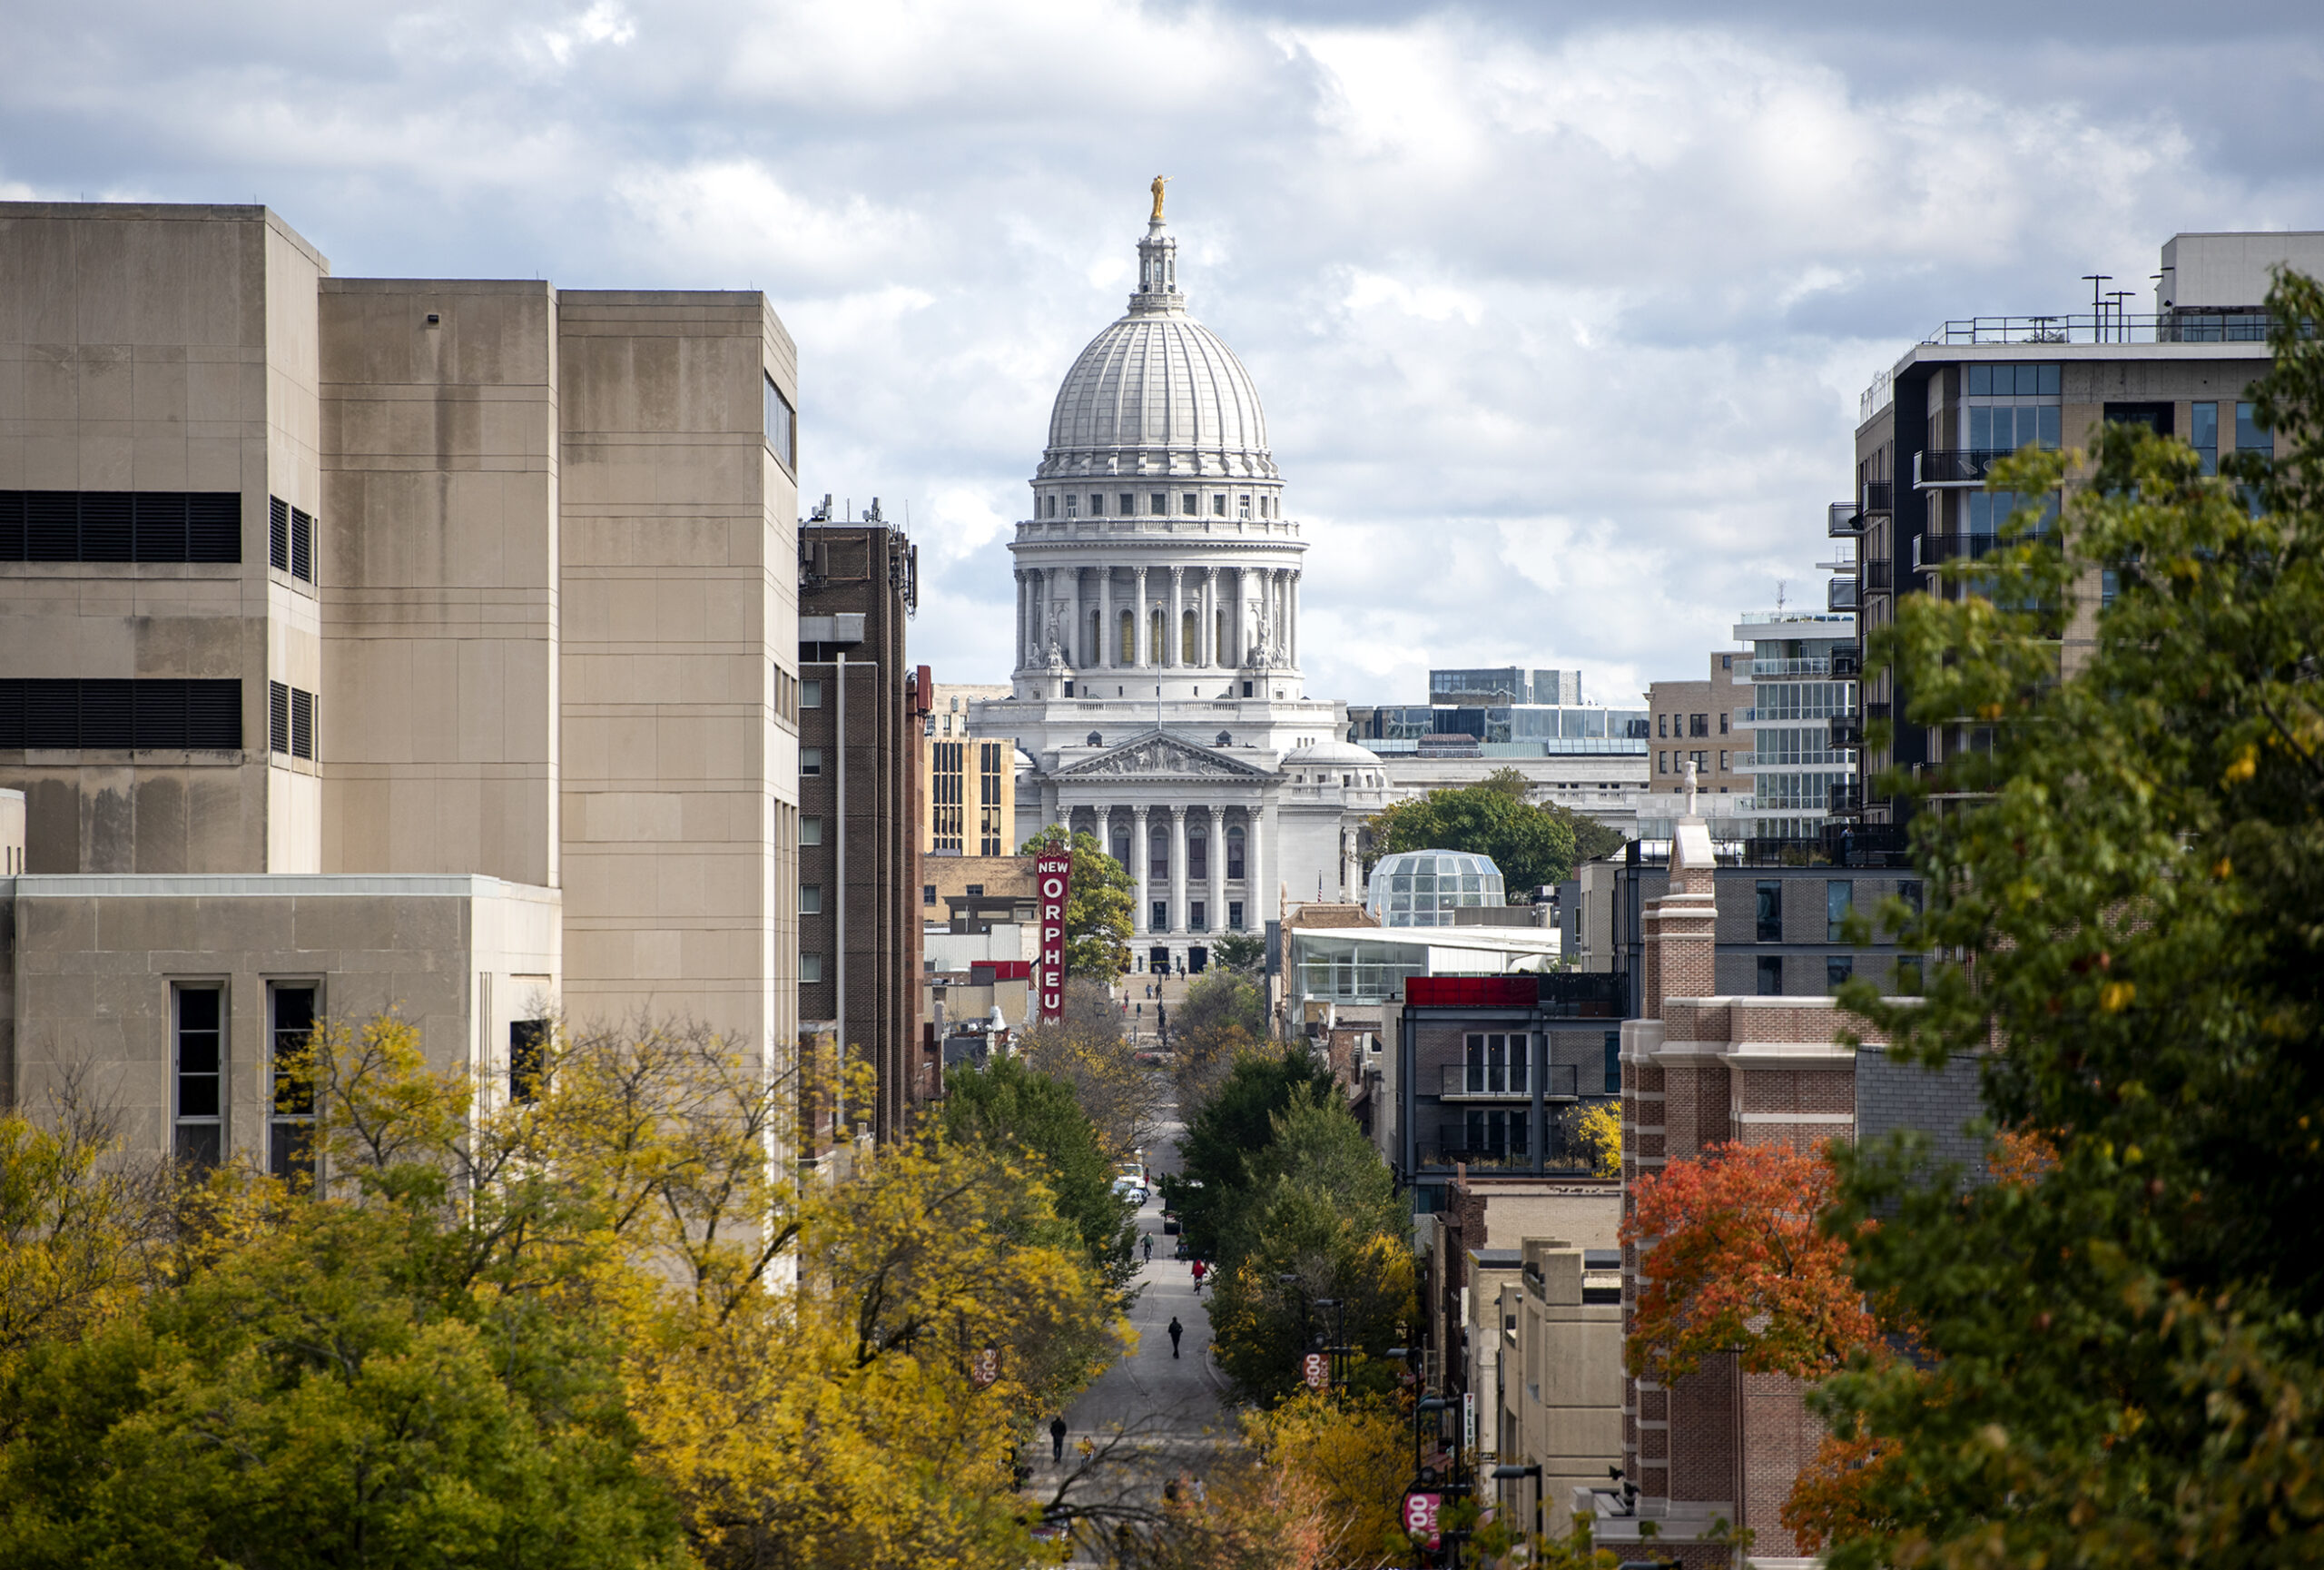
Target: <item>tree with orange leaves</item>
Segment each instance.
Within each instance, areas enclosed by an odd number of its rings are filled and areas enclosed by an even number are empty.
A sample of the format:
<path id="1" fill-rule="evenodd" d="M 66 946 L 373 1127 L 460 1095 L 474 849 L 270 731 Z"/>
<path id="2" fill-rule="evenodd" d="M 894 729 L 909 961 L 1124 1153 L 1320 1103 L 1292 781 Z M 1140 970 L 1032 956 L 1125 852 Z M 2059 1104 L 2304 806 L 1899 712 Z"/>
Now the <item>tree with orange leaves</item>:
<path id="1" fill-rule="evenodd" d="M 1700 1159 L 1671 1160 L 1660 1172 L 1641 1176 L 1621 1242 L 1648 1249 L 1625 1358 L 1631 1373 L 1668 1384 L 1694 1371 L 1712 1353 L 1735 1350 L 1745 1371 L 1817 1379 L 1839 1368 L 1854 1352 L 1876 1346 L 1877 1328 L 1850 1275 L 1846 1243 L 1818 1229 L 1817 1218 L 1833 1198 L 1837 1175 L 1826 1156 L 1780 1145 L 1713 1145 Z"/>

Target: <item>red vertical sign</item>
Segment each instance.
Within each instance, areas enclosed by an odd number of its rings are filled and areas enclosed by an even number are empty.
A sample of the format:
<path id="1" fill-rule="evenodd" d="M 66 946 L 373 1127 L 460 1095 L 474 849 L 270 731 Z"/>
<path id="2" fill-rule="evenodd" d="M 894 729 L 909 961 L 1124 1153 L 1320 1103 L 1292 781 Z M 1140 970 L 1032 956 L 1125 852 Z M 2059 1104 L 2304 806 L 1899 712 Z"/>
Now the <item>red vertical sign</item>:
<path id="1" fill-rule="evenodd" d="M 1063 988 L 1066 979 L 1065 925 L 1071 870 L 1070 850 L 1059 846 L 1041 851 L 1036 858 L 1036 878 L 1040 925 L 1040 958 L 1038 972 L 1038 1014 L 1044 1021 L 1060 1021 L 1063 1012 Z"/>

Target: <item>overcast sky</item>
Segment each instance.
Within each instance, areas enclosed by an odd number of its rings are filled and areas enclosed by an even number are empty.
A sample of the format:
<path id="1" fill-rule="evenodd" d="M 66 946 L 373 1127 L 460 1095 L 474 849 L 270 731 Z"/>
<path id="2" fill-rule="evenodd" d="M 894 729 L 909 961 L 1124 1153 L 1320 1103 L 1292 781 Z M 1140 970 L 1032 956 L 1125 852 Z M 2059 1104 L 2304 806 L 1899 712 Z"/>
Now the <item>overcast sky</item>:
<path id="1" fill-rule="evenodd" d="M 1302 637 L 1314 696 L 1415 702 L 1430 665 L 1580 666 L 1593 700 L 1632 702 L 1645 680 L 1697 676 L 1738 612 L 1822 599 L 1822 505 L 1848 493 L 1856 396 L 1873 374 L 1945 317 L 2087 309 L 2090 272 L 2145 291 L 2162 241 L 2179 230 L 2324 227 L 2324 31 L 2316 5 L 1130 5 L 1100 0 L 714 5 L 688 0 L 453 5 L 0 0 L 0 195 L 270 203 L 349 275 L 545 276 L 565 286 L 764 288 L 800 343 L 802 489 L 908 511 L 924 565 L 918 653 L 945 681 L 1005 678 L 1012 596 L 1006 531 L 1024 511 L 1054 390 L 1081 345 L 1124 309 L 1152 175 L 1165 173 L 1190 303 L 1253 370 L 1309 551 Z"/>

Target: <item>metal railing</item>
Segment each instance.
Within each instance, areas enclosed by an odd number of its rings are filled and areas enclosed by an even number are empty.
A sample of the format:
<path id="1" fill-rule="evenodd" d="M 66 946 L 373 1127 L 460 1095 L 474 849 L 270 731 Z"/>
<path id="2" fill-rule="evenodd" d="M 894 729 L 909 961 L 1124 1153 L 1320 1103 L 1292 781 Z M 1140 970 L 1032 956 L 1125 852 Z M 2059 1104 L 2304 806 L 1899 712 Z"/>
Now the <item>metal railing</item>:
<path id="1" fill-rule="evenodd" d="M 1834 679 L 1857 679 L 1861 669 L 1859 651 L 1854 648 L 1834 650 L 1829 661 L 1829 674 Z"/>
<path id="2" fill-rule="evenodd" d="M 1827 814 L 1834 817 L 1855 816 L 1862 812 L 1864 805 L 1864 793 L 1861 784 L 1852 783 L 1827 786 Z"/>
<path id="3" fill-rule="evenodd" d="M 1488 1100 L 1529 1100 L 1532 1093 L 1532 1078 L 1525 1062 L 1520 1061 L 1502 1064 L 1478 1063 L 1442 1065 L 1440 1074 L 1440 1096 L 1443 1099 Z M 1549 1064 L 1541 1080 L 1541 1091 L 1546 1099 L 1578 1097 L 1578 1068 L 1574 1064 Z"/>
<path id="4" fill-rule="evenodd" d="M 1893 511 L 1894 485 L 1891 481 L 1865 482 L 1863 488 L 1862 511 L 1868 513 L 1887 513 Z"/>
<path id="5" fill-rule="evenodd" d="M 1887 558 L 1866 559 L 1863 564 L 1863 587 L 1866 592 L 1890 592 L 1893 587 L 1893 563 Z"/>
<path id="6" fill-rule="evenodd" d="M 1996 548 L 1998 537 L 1990 535 L 1916 536 L 1914 548 L 1914 568 L 1920 571 L 1934 571 L 1948 561 L 1978 559 Z"/>
<path id="7" fill-rule="evenodd" d="M 1923 343 L 1954 346 L 2025 344 L 2151 343 L 2173 340 L 2158 336 L 2158 331 L 2171 331 L 2171 316 L 2105 311 L 2093 313 L 2016 316 L 1995 316 L 1950 320 L 1924 337 Z M 2264 316 L 2260 338 L 2264 341 Z"/>

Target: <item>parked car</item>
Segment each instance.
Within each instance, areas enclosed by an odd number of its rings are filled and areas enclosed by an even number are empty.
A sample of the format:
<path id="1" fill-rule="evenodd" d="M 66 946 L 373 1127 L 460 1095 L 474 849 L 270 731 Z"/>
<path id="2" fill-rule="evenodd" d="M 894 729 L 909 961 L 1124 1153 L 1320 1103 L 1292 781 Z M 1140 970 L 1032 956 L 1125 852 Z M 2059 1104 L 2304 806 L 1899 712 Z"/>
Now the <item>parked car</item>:
<path id="1" fill-rule="evenodd" d="M 1140 1207 L 1147 1203 L 1149 1196 L 1147 1190 L 1138 1179 L 1125 1176 L 1118 1178 L 1112 1187 L 1116 1193 L 1128 1199 L 1134 1204 Z"/>

